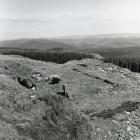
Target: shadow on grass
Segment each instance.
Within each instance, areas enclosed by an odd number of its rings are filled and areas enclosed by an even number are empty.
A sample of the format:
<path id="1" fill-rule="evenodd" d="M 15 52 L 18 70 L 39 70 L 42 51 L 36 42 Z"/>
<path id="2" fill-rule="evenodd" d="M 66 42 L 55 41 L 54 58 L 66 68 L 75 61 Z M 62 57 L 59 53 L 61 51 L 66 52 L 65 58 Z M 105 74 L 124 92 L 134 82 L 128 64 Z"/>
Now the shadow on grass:
<path id="1" fill-rule="evenodd" d="M 93 114 L 89 117 L 95 117 L 107 119 L 107 118 L 111 118 L 117 114 L 118 113 L 123 113 L 123 111 L 131 112 L 134 111 L 139 108 L 140 104 L 140 102 L 136 102 L 128 101 L 121 104 L 121 105 L 114 109 L 110 109 L 104 110 L 99 113 L 95 114 Z"/>

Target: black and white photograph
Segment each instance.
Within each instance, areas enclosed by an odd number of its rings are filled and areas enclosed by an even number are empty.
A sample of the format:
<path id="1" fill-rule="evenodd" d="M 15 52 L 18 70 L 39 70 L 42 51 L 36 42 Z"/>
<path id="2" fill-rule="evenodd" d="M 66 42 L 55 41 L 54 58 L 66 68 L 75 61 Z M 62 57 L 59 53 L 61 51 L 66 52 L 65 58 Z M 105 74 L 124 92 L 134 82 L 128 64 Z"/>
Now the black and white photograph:
<path id="1" fill-rule="evenodd" d="M 0 0 L 0 140 L 140 140 L 140 0 Z"/>

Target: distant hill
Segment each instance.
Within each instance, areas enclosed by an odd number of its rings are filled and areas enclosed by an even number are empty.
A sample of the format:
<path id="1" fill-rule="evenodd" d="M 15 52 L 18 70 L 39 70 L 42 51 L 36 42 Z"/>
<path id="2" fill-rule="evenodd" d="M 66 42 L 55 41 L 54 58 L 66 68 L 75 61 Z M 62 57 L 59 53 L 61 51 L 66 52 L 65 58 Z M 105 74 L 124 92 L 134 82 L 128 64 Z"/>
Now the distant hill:
<path id="1" fill-rule="evenodd" d="M 45 39 L 21 39 L 13 40 L 1 41 L 0 44 L 0 49 L 23 49 L 27 49 L 41 51 L 68 52 L 77 52 L 92 53 L 96 53 L 105 56 L 130 56 L 134 57 L 139 56 L 140 52 L 140 36 L 132 35 L 103 35 L 99 36 L 85 36 L 65 37 L 61 38 Z"/>
<path id="2" fill-rule="evenodd" d="M 11 48 L 22 49 L 32 49 L 47 50 L 52 50 L 54 49 L 61 50 L 61 49 L 69 51 L 72 50 L 76 50 L 77 48 L 75 46 L 59 42 L 59 41 L 50 40 L 46 39 L 18 39 L 16 40 L 9 40 L 0 42 L 0 48 L 9 48 L 13 49 Z"/>
<path id="3" fill-rule="evenodd" d="M 127 36 L 126 34 L 125 36 L 119 35 L 114 36 L 108 35 L 106 36 L 98 36 L 80 37 L 75 37 L 61 39 L 57 39 L 57 41 L 70 45 L 76 46 L 77 47 L 83 51 L 89 53 L 97 53 L 104 56 L 125 56 L 136 57 L 140 56 L 140 36 L 132 35 L 133 36 L 129 35 Z"/>
<path id="4" fill-rule="evenodd" d="M 140 47 L 140 37 L 135 37 L 131 36 L 125 37 L 121 37 L 115 36 L 117 37 L 111 36 L 113 37 L 109 36 L 92 36 L 94 37 L 90 36 L 92 37 L 71 38 L 61 39 L 57 39 L 57 41 L 67 44 L 76 46 L 77 47 L 84 49 L 87 48 L 121 48 L 136 47 Z"/>
<path id="5" fill-rule="evenodd" d="M 138 36 L 100 36 L 86 36 L 84 37 L 73 37 L 50 39 L 22 39 L 12 40 L 2 41 L 0 42 L 0 46 L 1 48 L 6 47 L 15 48 L 34 49 L 47 50 L 56 48 L 58 49 L 73 50 L 82 49 L 103 48 L 127 48 L 136 47 L 134 48 L 140 47 L 140 37 Z"/>
<path id="6" fill-rule="evenodd" d="M 33 59 L 38 60 L 47 61 L 47 62 L 64 63 L 70 60 L 76 59 L 77 60 L 85 58 L 99 59 L 103 59 L 103 57 L 98 54 L 96 54 L 93 52 L 91 53 L 84 50 L 84 51 L 73 45 L 65 44 L 65 43 L 54 40 L 42 39 L 19 39 L 17 40 L 12 40 L 4 41 L 0 43 L 0 52 L 1 54 L 10 55 L 19 55 Z"/>

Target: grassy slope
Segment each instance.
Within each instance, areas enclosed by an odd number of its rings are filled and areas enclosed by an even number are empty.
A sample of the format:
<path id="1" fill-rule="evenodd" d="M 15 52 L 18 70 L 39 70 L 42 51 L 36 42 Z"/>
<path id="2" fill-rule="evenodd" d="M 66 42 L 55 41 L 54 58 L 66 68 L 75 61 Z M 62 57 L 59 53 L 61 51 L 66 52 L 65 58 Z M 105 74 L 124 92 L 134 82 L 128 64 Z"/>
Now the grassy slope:
<path id="1" fill-rule="evenodd" d="M 1 137 L 6 138 L 11 138 L 19 140 L 27 139 L 34 140 L 54 140 L 61 140 L 99 140 L 97 139 L 104 140 L 106 136 L 106 140 L 117 140 L 122 137 L 129 139 L 132 137 L 127 130 L 127 126 L 131 125 L 132 129 L 134 124 L 139 132 L 133 132 L 135 135 L 140 136 L 138 117 L 140 115 L 139 102 L 139 92 L 140 76 L 125 69 L 123 69 L 111 64 L 106 64 L 100 61 L 94 60 L 71 61 L 62 65 L 31 60 L 20 57 L 2 56 L 0 54 L 0 70 L 1 74 L 0 79 L 0 86 L 5 88 L 1 88 L 0 103 L 0 107 L 1 111 L 0 120 Z M 37 86 L 37 90 L 29 90 L 23 87 L 14 79 L 15 75 L 20 75 L 24 77 L 32 77 L 36 72 L 41 74 L 42 80 L 40 81 L 34 81 Z M 61 76 L 62 82 L 58 85 L 50 85 L 42 79 L 52 74 L 57 74 Z M 61 91 L 62 83 L 67 84 L 67 91 L 71 99 L 68 100 L 62 97 L 56 95 L 56 91 Z M 32 99 L 29 97 L 36 94 L 36 98 Z M 134 113 L 138 115 L 136 116 L 132 117 Z M 126 119 L 119 118 L 120 115 Z M 130 114 L 125 114 L 127 110 Z M 123 119 L 120 121 L 116 120 L 118 119 Z M 117 124 L 113 121 L 117 121 Z M 127 124 L 129 120 L 130 124 Z"/>
<path id="2" fill-rule="evenodd" d="M 48 65 L 47 63 L 39 62 L 34 61 L 20 57 L 16 57 L 4 56 L 0 55 L 0 114 L 0 139 L 4 139 L 7 140 L 11 139 L 16 140 L 55 140 L 91 140 L 91 126 L 85 117 L 81 115 L 68 99 L 66 99 L 62 96 L 58 96 L 52 89 L 48 82 L 44 83 L 44 81 L 38 82 L 36 80 L 37 87 L 36 91 L 27 89 L 19 84 L 17 80 L 14 77 L 19 75 L 23 77 L 31 77 L 35 72 L 41 73 L 41 69 L 44 68 L 44 72 L 50 73 L 58 66 L 53 66 L 53 64 Z M 36 98 L 32 99 L 31 96 L 36 94 Z"/>

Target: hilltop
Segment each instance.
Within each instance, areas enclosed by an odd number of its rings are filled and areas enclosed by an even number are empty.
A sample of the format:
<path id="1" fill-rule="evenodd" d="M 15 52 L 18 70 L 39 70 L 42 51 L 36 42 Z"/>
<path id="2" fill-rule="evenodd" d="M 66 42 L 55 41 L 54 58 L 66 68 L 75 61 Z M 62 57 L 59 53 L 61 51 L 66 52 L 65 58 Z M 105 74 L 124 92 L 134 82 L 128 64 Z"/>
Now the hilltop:
<path id="1" fill-rule="evenodd" d="M 10 56 L 0 55 L 0 113 L 0 139 L 29 140 L 89 140 L 111 140 L 140 139 L 140 125 L 139 121 L 140 111 L 140 97 L 139 93 L 140 89 L 140 74 L 131 72 L 127 69 L 121 68 L 115 65 L 103 62 L 99 60 L 87 59 L 70 61 L 64 64 L 57 64 L 49 62 L 37 61 L 19 56 Z M 66 88 L 65 91 L 68 95 L 68 97 L 65 96 L 63 89 L 64 84 Z M 52 82 L 51 76 L 55 78 Z"/>

